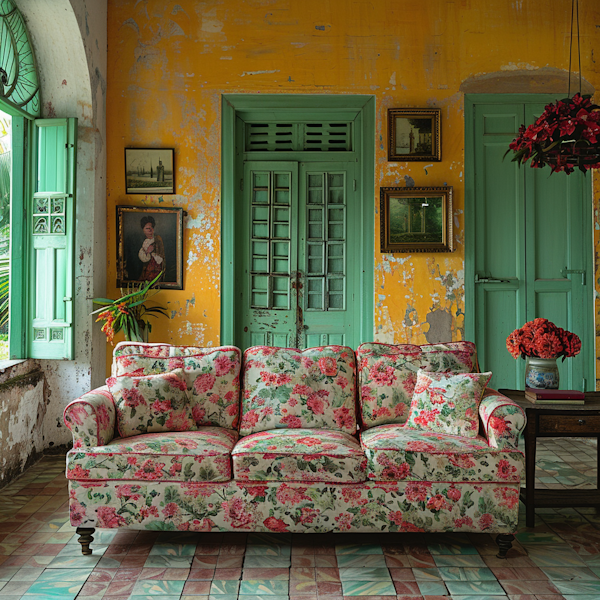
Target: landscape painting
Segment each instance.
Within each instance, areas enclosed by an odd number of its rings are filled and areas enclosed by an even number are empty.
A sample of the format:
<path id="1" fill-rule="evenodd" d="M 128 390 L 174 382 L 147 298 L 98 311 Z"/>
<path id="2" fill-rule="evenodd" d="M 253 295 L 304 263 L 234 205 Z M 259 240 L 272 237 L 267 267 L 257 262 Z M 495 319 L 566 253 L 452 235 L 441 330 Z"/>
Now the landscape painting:
<path id="1" fill-rule="evenodd" d="M 174 166 L 174 149 L 164 148 L 160 149 L 125 148 L 126 194 L 175 194 Z"/>

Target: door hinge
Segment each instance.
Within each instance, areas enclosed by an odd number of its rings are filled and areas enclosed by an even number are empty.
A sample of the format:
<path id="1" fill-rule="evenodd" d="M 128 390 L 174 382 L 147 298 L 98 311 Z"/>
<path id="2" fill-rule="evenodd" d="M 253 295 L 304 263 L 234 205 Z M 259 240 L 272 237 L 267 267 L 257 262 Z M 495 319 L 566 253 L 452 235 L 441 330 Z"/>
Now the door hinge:
<path id="1" fill-rule="evenodd" d="M 582 381 L 582 391 L 585 392 L 586 388 L 586 378 L 583 378 Z"/>
<path id="2" fill-rule="evenodd" d="M 244 187 L 244 181 L 242 178 L 240 181 L 240 191 L 243 191 Z"/>
<path id="3" fill-rule="evenodd" d="M 357 187 L 357 183 L 355 178 L 353 181 L 353 190 L 356 191 Z"/>

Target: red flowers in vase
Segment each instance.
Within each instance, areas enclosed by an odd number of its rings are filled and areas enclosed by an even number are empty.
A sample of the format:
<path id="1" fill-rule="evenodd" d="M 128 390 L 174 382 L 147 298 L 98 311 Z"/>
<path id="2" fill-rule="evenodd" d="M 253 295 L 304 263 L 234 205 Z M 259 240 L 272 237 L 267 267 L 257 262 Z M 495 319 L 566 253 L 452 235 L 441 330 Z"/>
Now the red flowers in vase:
<path id="1" fill-rule="evenodd" d="M 517 138 L 511 143 L 507 152 L 514 151 L 513 162 L 524 163 L 531 158 L 531 167 L 538 168 L 549 165 L 553 172 L 563 172 L 570 174 L 578 167 L 583 173 L 592 168 L 600 168 L 600 106 L 591 103 L 590 96 L 583 96 L 578 93 L 571 98 L 567 98 L 546 106 L 541 116 L 529 127 L 521 126 Z"/>
<path id="2" fill-rule="evenodd" d="M 538 318 L 524 324 L 522 328 L 514 330 L 506 339 L 506 345 L 509 352 L 515 359 L 519 357 L 535 357 L 545 359 L 563 357 L 563 359 L 577 355 L 581 349 L 581 342 L 579 337 L 575 334 L 558 327 L 546 319 Z"/>

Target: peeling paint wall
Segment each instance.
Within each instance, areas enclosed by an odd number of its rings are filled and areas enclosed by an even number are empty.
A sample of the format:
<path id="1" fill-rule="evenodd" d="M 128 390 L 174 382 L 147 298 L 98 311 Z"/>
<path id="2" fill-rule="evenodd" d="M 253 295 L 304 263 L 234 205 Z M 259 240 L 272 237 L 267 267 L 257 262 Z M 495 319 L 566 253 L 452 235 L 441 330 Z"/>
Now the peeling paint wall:
<path id="1" fill-rule="evenodd" d="M 91 298 L 105 294 L 106 278 L 106 178 L 105 116 L 106 86 L 107 0 L 14 0 L 25 19 L 36 57 L 40 79 L 43 117 L 78 117 L 76 231 L 77 263 L 75 269 L 75 361 L 26 361 L 0 372 L 0 486 L 26 467 L 29 461 L 40 453 L 69 443 L 73 439 L 63 423 L 62 416 L 65 406 L 78 396 L 103 383 L 105 375 L 105 340 L 100 331 L 93 327 Z M 35 382 L 24 385 L 20 376 L 36 372 Z"/>
<path id="2" fill-rule="evenodd" d="M 115 294 L 115 205 L 182 206 L 190 213 L 185 225 L 185 290 L 162 292 L 156 299 L 169 306 L 170 320 L 162 319 L 154 327 L 150 340 L 211 346 L 220 343 L 220 99 L 222 93 L 374 94 L 377 105 L 376 172 L 373 208 L 378 213 L 378 186 L 454 186 L 455 254 L 382 255 L 375 245 L 375 340 L 420 343 L 464 336 L 464 92 L 539 92 L 566 95 L 570 7 L 562 0 L 523 3 L 503 0 L 418 1 L 276 0 L 139 1 L 109 0 L 108 53 L 108 292 Z M 387 162 L 387 109 L 393 107 L 438 107 L 442 109 L 442 161 L 434 164 Z M 163 197 L 126 195 L 123 147 L 175 147 L 177 195 Z M 592 49 L 600 26 L 600 3 L 586 2 L 580 4 L 583 75 L 598 90 L 600 78 Z M 379 218 L 377 214 L 375 240 L 379 240 Z"/>

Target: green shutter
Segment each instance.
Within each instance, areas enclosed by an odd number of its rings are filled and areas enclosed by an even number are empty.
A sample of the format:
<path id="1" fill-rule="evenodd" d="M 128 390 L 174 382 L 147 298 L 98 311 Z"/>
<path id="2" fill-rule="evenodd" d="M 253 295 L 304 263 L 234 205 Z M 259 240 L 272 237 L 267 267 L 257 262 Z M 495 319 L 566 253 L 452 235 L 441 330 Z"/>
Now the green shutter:
<path id="1" fill-rule="evenodd" d="M 74 290 L 75 188 L 77 119 L 43 119 L 34 121 L 33 157 L 35 179 L 27 213 L 29 238 L 29 318 L 27 326 L 28 354 L 30 358 L 73 359 L 73 298 Z"/>

